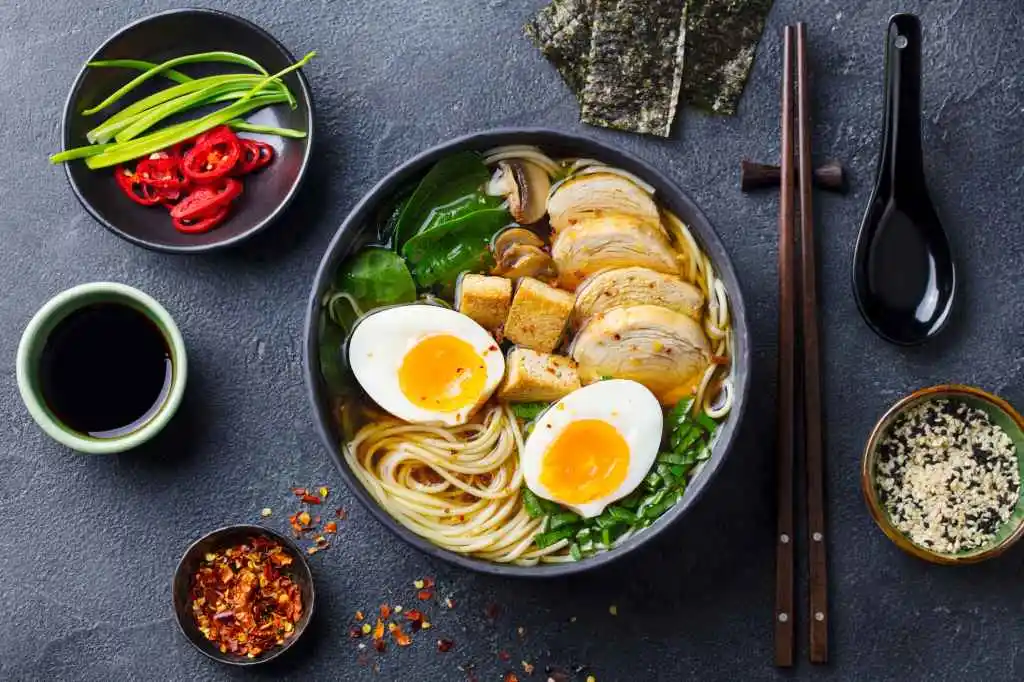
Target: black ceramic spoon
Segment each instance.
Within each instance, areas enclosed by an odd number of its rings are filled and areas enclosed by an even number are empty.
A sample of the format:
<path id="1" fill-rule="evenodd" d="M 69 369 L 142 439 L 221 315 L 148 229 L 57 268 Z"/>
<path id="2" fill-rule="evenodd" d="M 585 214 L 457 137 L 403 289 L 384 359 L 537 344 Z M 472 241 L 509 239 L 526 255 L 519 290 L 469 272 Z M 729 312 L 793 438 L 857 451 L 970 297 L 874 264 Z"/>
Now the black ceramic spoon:
<path id="1" fill-rule="evenodd" d="M 882 144 L 875 186 L 858 236 L 853 263 L 853 285 L 858 307 L 867 324 L 884 339 L 900 345 L 918 344 L 937 334 L 948 320 L 956 292 L 956 274 L 948 240 L 930 199 L 924 179 L 920 127 L 921 95 L 921 27 L 917 16 L 898 13 L 890 19 L 887 34 L 885 65 L 885 96 Z"/>

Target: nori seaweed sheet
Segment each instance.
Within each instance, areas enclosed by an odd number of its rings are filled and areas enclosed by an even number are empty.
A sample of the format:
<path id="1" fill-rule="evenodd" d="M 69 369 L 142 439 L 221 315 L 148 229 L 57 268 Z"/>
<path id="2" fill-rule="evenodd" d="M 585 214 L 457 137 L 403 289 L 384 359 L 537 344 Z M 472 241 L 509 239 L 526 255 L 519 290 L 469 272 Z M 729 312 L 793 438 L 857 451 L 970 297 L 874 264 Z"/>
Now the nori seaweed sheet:
<path id="1" fill-rule="evenodd" d="M 684 71 L 684 98 L 690 104 L 715 114 L 734 115 L 753 64 L 755 51 L 774 0 L 686 0 L 687 16 L 686 47 L 686 67 Z"/>
<path id="2" fill-rule="evenodd" d="M 573 93 L 577 95 L 582 91 L 587 70 L 591 39 L 592 0 L 555 0 L 543 8 L 524 28 L 525 33 L 535 43 L 542 53 L 556 68 Z"/>
<path id="3" fill-rule="evenodd" d="M 589 65 L 581 98 L 581 120 L 586 123 L 622 130 L 669 137 L 677 109 L 682 78 L 686 20 L 685 3 L 680 0 L 593 0 L 594 8 Z"/>

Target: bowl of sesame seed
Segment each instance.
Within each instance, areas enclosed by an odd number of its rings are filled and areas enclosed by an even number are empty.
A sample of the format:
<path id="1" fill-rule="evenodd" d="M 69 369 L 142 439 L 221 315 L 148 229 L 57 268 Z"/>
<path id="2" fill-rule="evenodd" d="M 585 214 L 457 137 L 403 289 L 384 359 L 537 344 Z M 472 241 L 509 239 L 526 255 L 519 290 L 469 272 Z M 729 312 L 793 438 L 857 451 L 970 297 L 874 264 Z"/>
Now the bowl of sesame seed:
<path id="1" fill-rule="evenodd" d="M 881 418 L 871 433 L 862 460 L 861 485 L 869 509 L 877 525 L 898 547 L 919 558 L 939 564 L 971 564 L 1000 555 L 1024 535 L 1024 419 L 1008 402 L 983 390 L 963 385 L 942 385 L 918 390 L 894 404 Z"/>

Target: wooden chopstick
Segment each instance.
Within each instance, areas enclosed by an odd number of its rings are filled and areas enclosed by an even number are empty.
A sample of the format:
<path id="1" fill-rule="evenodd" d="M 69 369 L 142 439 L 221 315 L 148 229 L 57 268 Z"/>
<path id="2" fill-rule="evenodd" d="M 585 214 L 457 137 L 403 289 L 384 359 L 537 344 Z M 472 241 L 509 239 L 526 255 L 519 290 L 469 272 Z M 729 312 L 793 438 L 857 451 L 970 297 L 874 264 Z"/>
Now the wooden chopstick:
<path id="1" fill-rule="evenodd" d="M 796 28 L 799 170 L 802 325 L 804 447 L 806 470 L 806 484 L 809 586 L 809 658 L 812 663 L 826 663 L 828 659 L 828 608 L 824 497 L 819 332 L 817 316 L 816 265 L 812 202 L 809 90 L 806 51 L 806 24 L 798 23 Z"/>
<path id="2" fill-rule="evenodd" d="M 778 510 L 776 548 L 775 664 L 784 667 L 792 666 L 794 647 L 794 552 L 793 548 L 794 498 L 795 402 L 796 291 L 794 207 L 793 110 L 793 27 L 785 26 L 784 34 L 783 72 L 781 102 L 781 173 L 779 227 L 779 276 L 780 300 L 778 377 L 779 389 L 778 411 L 777 494 Z"/>

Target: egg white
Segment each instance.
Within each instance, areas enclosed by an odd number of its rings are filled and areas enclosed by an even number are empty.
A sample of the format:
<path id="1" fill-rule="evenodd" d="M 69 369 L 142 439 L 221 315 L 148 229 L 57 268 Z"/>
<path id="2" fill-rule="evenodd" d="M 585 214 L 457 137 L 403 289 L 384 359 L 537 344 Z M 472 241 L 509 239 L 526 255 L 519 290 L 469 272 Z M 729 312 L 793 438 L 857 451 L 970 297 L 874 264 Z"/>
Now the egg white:
<path id="1" fill-rule="evenodd" d="M 350 336 L 348 350 L 349 364 L 359 384 L 374 402 L 393 415 L 407 422 L 453 426 L 466 423 L 481 405 L 486 402 L 502 379 L 505 368 L 504 357 L 491 334 L 469 317 L 450 309 L 428 304 L 411 304 L 383 309 L 369 314 L 358 323 Z M 470 344 L 484 361 L 486 376 L 484 389 L 475 401 L 454 411 L 434 411 L 417 406 L 407 399 L 400 387 L 399 372 L 405 355 L 423 339 L 441 334 L 454 336 Z"/>
<path id="2" fill-rule="evenodd" d="M 654 462 L 661 443 L 663 424 L 663 413 L 658 400 L 651 391 L 639 383 L 629 380 L 604 380 L 585 386 L 567 395 L 553 405 L 538 418 L 521 454 L 521 465 L 527 487 L 537 495 L 567 507 L 586 518 L 598 516 L 610 504 L 632 492 L 644 479 Z M 570 504 L 559 499 L 540 482 L 544 457 L 552 444 L 570 423 L 586 419 L 600 420 L 614 427 L 626 442 L 630 454 L 626 477 L 615 490 L 602 497 L 583 504 Z"/>

